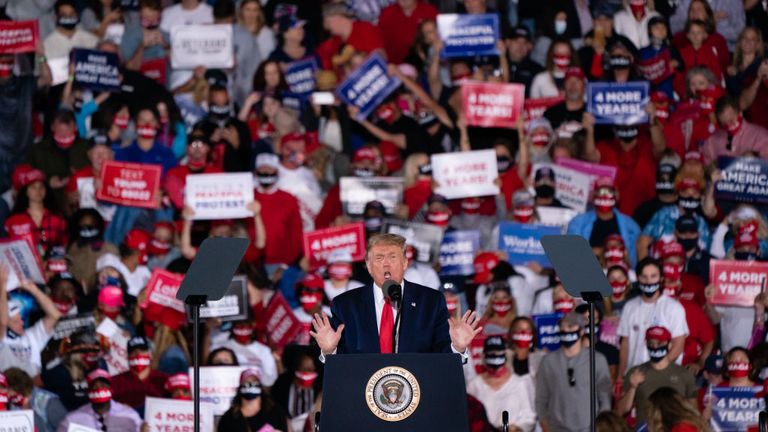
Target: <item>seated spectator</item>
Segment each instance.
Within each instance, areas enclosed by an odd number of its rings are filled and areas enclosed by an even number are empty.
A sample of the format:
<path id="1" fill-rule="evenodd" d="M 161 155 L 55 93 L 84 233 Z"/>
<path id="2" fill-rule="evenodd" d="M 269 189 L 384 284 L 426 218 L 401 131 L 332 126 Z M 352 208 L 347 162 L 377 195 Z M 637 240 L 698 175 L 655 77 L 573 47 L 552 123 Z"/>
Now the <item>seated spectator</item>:
<path id="1" fill-rule="evenodd" d="M 76 48 L 94 49 L 99 39 L 90 32 L 77 27 L 80 21 L 77 7 L 74 1 L 70 0 L 59 0 L 54 3 L 54 8 L 56 19 L 56 27 L 54 31 L 44 39 L 45 55 L 50 58 L 54 58 L 69 57 L 71 49 Z"/>
<path id="2" fill-rule="evenodd" d="M 87 375 L 88 389 L 88 397 L 89 403 L 69 413 L 62 422 L 58 425 L 57 432 L 66 432 L 71 425 L 77 425 L 99 430 L 117 430 L 129 432 L 137 432 L 141 430 L 142 420 L 134 409 L 126 405 L 112 400 L 112 379 L 107 371 L 103 369 L 95 369 Z"/>

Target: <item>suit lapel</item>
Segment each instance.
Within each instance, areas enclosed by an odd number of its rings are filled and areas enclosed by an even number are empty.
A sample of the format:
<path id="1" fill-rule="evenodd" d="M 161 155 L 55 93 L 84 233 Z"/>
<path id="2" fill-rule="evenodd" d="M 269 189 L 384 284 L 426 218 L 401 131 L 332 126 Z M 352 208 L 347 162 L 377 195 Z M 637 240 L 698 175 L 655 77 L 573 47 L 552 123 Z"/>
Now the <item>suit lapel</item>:
<path id="1" fill-rule="evenodd" d="M 373 293 L 373 284 L 362 287 L 362 298 L 364 315 L 361 320 L 362 343 L 361 344 L 362 352 L 371 353 L 380 353 L 378 326 L 375 304 L 375 299 Z"/>
<path id="2" fill-rule="evenodd" d="M 419 329 L 415 329 L 417 309 L 411 305 L 417 303 L 417 292 L 410 283 L 406 281 L 404 285 L 403 301 L 401 307 L 401 312 L 399 330 L 399 343 L 398 352 L 405 353 L 416 351 L 413 345 L 413 339 Z"/>

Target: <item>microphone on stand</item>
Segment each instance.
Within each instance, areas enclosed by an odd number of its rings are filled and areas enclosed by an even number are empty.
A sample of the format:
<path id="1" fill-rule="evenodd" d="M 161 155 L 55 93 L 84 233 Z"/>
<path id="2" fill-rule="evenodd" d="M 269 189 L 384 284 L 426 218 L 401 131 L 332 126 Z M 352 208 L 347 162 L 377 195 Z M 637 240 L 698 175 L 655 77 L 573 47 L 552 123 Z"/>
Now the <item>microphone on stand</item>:
<path id="1" fill-rule="evenodd" d="M 401 316 L 402 287 L 393 280 L 388 278 L 389 272 L 385 273 L 386 279 L 381 288 L 384 293 L 385 298 L 389 298 L 392 305 L 397 311 L 392 334 L 393 348 L 393 353 L 397 353 L 398 342 L 397 335 L 399 325 L 399 321 Z"/>
<path id="2" fill-rule="evenodd" d="M 509 428 L 509 414 L 506 410 L 502 412 L 502 432 L 508 432 Z"/>

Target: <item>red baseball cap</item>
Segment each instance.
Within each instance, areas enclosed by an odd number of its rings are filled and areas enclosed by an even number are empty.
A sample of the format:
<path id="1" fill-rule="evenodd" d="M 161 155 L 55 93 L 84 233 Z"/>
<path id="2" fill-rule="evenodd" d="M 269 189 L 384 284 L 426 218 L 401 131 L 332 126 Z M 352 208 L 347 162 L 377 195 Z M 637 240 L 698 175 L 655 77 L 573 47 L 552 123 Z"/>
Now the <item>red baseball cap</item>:
<path id="1" fill-rule="evenodd" d="M 685 258 L 685 251 L 680 243 L 675 241 L 671 241 L 664 244 L 661 249 L 661 258 L 664 259 L 671 257 L 681 257 Z"/>
<path id="2" fill-rule="evenodd" d="M 668 342 L 672 339 L 671 334 L 665 327 L 659 326 L 654 326 L 649 328 L 646 332 L 646 341 L 654 340 L 662 342 Z"/>
<path id="3" fill-rule="evenodd" d="M 371 147 L 366 146 L 360 148 L 356 151 L 354 153 L 352 161 L 353 163 L 360 162 L 369 161 L 375 164 L 380 163 L 381 159 L 380 155 Z"/>
<path id="4" fill-rule="evenodd" d="M 280 142 L 281 146 L 282 145 L 288 142 L 296 141 L 300 141 L 305 143 L 306 146 L 306 138 L 305 134 L 298 132 L 293 132 L 282 136 Z"/>
<path id="5" fill-rule="evenodd" d="M 475 274 L 473 282 L 477 284 L 483 284 L 491 281 L 492 271 L 500 262 L 500 258 L 493 252 L 481 252 L 475 257 L 474 262 Z"/>
<path id="6" fill-rule="evenodd" d="M 313 273 L 309 273 L 301 280 L 300 284 L 304 287 L 312 289 L 318 289 L 322 290 L 324 287 L 324 280 L 319 276 Z"/>
<path id="7" fill-rule="evenodd" d="M 110 383 L 111 383 L 111 377 L 109 373 L 105 370 L 100 368 L 96 368 L 88 374 L 86 378 L 88 385 L 91 385 L 95 380 L 100 379 L 104 379 Z"/>
<path id="8" fill-rule="evenodd" d="M 148 243 L 150 241 L 151 235 L 147 232 L 143 230 L 139 229 L 131 229 L 126 235 L 123 241 L 124 245 L 129 248 L 138 250 L 142 252 L 146 252 Z"/>
<path id="9" fill-rule="evenodd" d="M 703 156 L 701 152 L 697 150 L 691 150 L 687 152 L 686 152 L 684 156 L 684 161 L 695 160 L 693 161 L 703 162 Z"/>
<path id="10" fill-rule="evenodd" d="M 14 190 L 18 190 L 37 181 L 46 181 L 46 177 L 44 173 L 28 164 L 21 164 L 15 168 L 12 174 L 12 186 Z"/>
<path id="11" fill-rule="evenodd" d="M 261 378 L 261 373 L 259 369 L 257 368 L 247 368 L 241 372 L 240 378 L 240 382 L 241 384 L 245 383 L 248 379 L 249 378 L 254 377 L 258 379 L 260 382 Z"/>
<path id="12" fill-rule="evenodd" d="M 650 98 L 652 103 L 659 104 L 666 103 L 670 102 L 670 99 L 666 92 L 660 91 L 656 91 L 651 94 Z"/>
<path id="13" fill-rule="evenodd" d="M 169 376 L 165 384 L 166 391 L 171 392 L 178 389 L 190 389 L 191 385 L 190 379 L 187 373 L 179 373 Z"/>
<path id="14" fill-rule="evenodd" d="M 584 72 L 581 68 L 577 67 L 569 67 L 566 71 L 564 77 L 565 81 L 572 77 L 577 78 L 583 81 L 587 79 Z"/>

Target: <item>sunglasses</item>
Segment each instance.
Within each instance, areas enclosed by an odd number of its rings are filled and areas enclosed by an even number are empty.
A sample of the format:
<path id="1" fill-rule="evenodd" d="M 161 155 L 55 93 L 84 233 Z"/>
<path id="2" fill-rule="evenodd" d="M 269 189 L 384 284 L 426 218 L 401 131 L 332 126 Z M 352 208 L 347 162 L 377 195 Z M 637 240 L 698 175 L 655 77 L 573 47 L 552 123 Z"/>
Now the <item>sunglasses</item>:
<path id="1" fill-rule="evenodd" d="M 574 387 L 576 383 L 576 380 L 574 374 L 574 368 L 568 368 L 567 371 L 569 385 L 572 387 Z"/>

